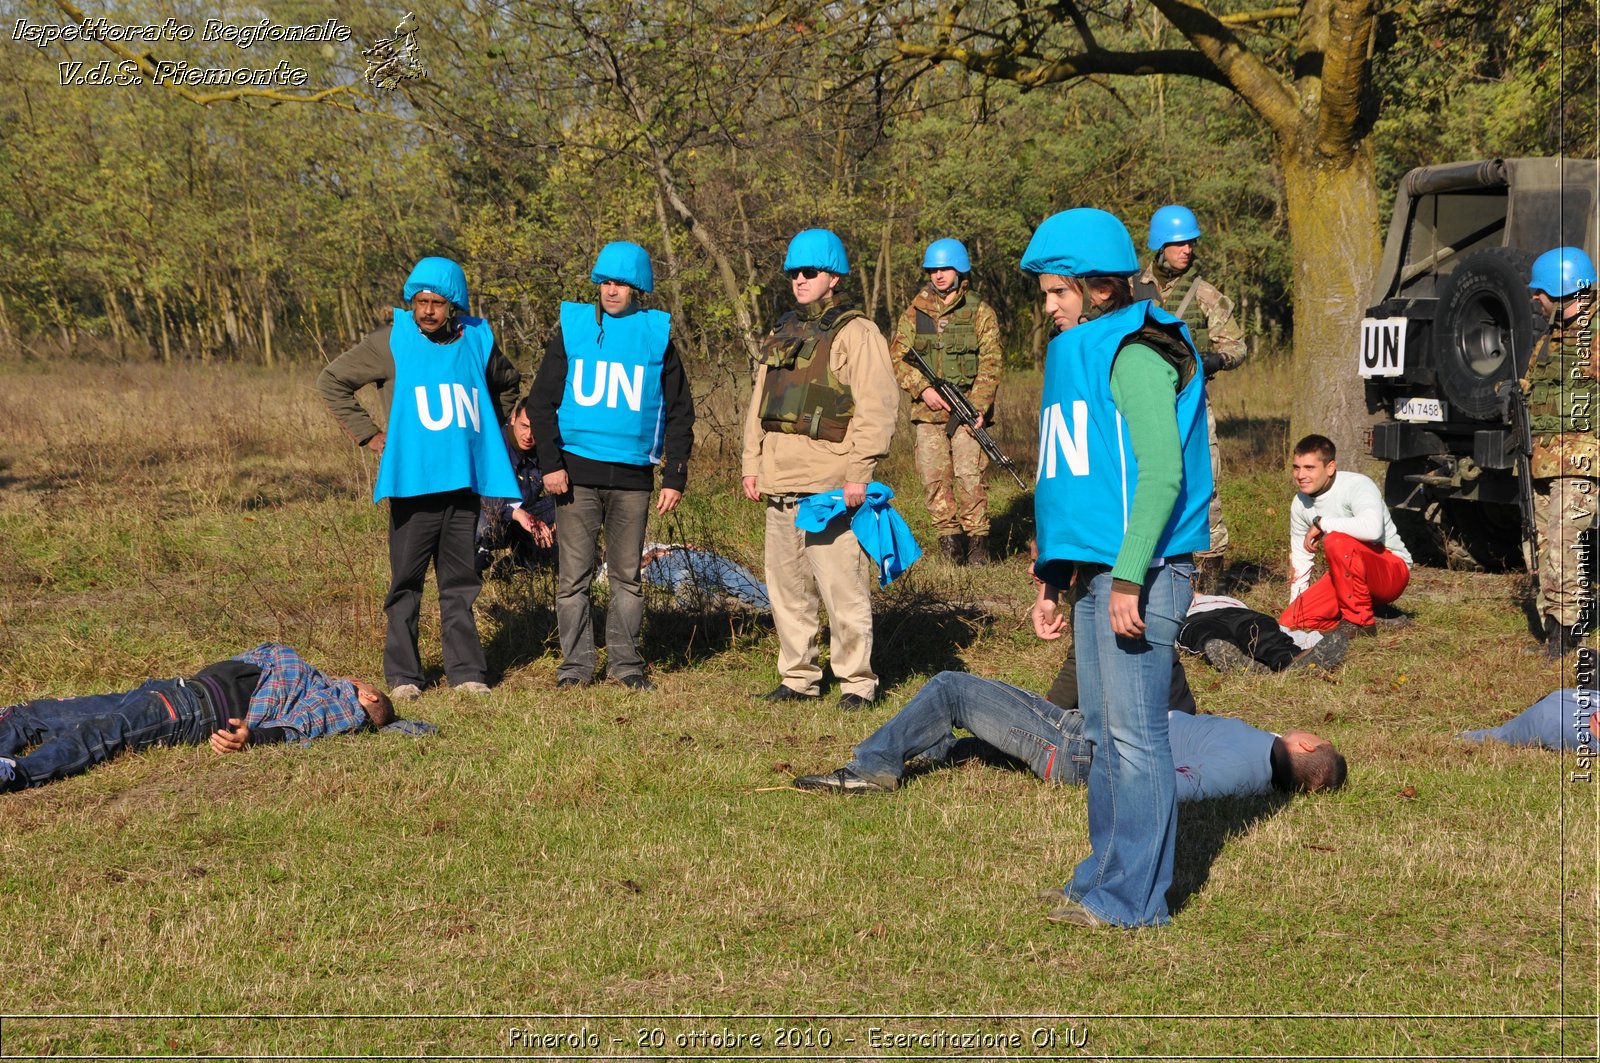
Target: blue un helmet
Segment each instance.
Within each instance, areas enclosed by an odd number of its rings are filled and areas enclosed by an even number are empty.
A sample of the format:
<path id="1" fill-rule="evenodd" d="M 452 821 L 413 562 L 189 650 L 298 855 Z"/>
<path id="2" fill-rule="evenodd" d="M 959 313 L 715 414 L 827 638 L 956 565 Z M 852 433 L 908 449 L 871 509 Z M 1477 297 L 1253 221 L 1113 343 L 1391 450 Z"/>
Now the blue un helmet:
<path id="1" fill-rule="evenodd" d="M 428 291 L 445 298 L 461 313 L 469 313 L 469 293 L 466 278 L 462 267 L 454 261 L 443 257 L 431 256 L 420 259 L 409 275 L 403 289 L 403 302 L 409 305 L 419 292 Z"/>
<path id="2" fill-rule="evenodd" d="M 1021 260 L 1021 270 L 1035 275 L 1047 273 L 1063 276 L 1131 276 L 1140 270 L 1136 250 L 1126 228 L 1113 214 L 1093 208 L 1074 208 L 1054 215 L 1042 222 L 1035 231 Z"/>
<path id="3" fill-rule="evenodd" d="M 1589 256 L 1582 249 L 1572 246 L 1565 246 L 1547 251 L 1538 257 L 1532 265 L 1529 285 L 1530 289 L 1541 291 L 1552 298 L 1563 299 L 1593 285 L 1596 280 L 1596 268 Z"/>
<path id="4" fill-rule="evenodd" d="M 844 245 L 836 234 L 826 229 L 808 229 L 797 234 L 788 245 L 783 267 L 785 271 L 793 269 L 810 267 L 825 270 L 836 275 L 847 275 L 850 270 L 848 258 Z"/>
<path id="5" fill-rule="evenodd" d="M 610 242 L 602 248 L 597 257 L 591 275 L 591 281 L 597 284 L 607 280 L 625 284 L 641 292 L 653 292 L 653 270 L 648 252 L 638 244 L 624 241 Z"/>
<path id="6" fill-rule="evenodd" d="M 1151 217 L 1147 244 L 1149 250 L 1158 251 L 1167 244 L 1198 240 L 1201 235 L 1201 229 L 1193 212 L 1183 205 L 1167 205 L 1159 208 Z"/>
<path id="7" fill-rule="evenodd" d="M 953 269 L 962 274 L 971 273 L 969 255 L 963 243 L 955 238 L 942 238 L 931 243 L 926 250 L 922 266 L 926 270 L 945 268 Z"/>

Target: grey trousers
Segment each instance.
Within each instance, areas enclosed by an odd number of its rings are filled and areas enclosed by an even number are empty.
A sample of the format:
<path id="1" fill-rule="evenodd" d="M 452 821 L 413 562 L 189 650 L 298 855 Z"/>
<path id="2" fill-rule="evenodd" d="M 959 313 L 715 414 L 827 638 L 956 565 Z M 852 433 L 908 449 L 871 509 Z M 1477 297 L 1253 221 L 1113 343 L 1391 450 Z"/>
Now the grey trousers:
<path id="1" fill-rule="evenodd" d="M 618 680 L 645 672 L 637 644 L 642 622 L 644 600 L 641 587 L 641 562 L 651 495 L 651 490 L 594 488 L 576 485 L 557 499 L 556 520 L 558 543 L 558 585 L 555 608 L 563 656 L 557 679 L 573 678 L 587 682 L 595 676 L 596 657 L 589 592 L 597 562 L 599 536 L 604 529 L 610 596 L 606 630 L 607 675 Z"/>

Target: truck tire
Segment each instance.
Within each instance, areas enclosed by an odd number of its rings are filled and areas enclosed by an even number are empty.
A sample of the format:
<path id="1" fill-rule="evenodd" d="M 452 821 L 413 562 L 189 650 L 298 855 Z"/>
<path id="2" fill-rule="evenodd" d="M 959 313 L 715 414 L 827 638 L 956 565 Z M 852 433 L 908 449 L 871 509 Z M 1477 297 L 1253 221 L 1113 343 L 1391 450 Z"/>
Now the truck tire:
<path id="1" fill-rule="evenodd" d="M 1452 414 L 1474 419 L 1498 418 L 1499 407 L 1494 387 L 1501 380 L 1514 379 L 1533 346 L 1535 324 L 1528 281 L 1534 254 L 1517 248 L 1490 248 L 1469 255 L 1447 276 L 1441 291 L 1433 328 L 1433 362 L 1443 395 L 1451 405 Z"/>

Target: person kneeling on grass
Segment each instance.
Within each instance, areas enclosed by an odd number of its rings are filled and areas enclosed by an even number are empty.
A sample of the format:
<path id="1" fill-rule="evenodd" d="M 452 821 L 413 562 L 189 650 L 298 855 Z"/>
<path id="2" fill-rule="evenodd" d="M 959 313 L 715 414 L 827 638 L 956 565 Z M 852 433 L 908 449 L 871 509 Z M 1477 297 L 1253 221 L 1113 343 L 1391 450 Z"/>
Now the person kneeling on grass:
<path id="1" fill-rule="evenodd" d="M 217 753 L 237 752 L 249 745 L 310 740 L 336 734 L 381 728 L 395 722 L 390 697 L 362 680 L 326 677 L 285 644 L 269 643 L 205 668 L 190 678 L 150 679 L 132 691 L 61 699 L 40 699 L 0 708 L 0 792 L 25 789 L 81 773 L 123 750 L 137 751 L 157 746 L 210 744 Z"/>
<path id="2" fill-rule="evenodd" d="M 1009 684 L 950 670 L 937 675 L 895 716 L 854 749 L 851 763 L 828 774 L 800 776 L 793 781 L 796 788 L 849 794 L 884 793 L 897 789 L 911 759 L 933 764 L 952 763 L 957 741 L 953 728 L 963 728 L 1004 757 L 1015 758 L 1044 781 L 1085 786 L 1095 745 L 1084 733 L 1083 717 L 1077 706 L 1076 677 L 1064 668 L 1051 690 L 1059 704 Z M 1185 696 L 1168 711 L 1168 732 L 1179 800 L 1200 800 L 1219 796 L 1333 790 L 1345 783 L 1346 760 L 1327 739 L 1300 730 L 1275 735 L 1229 717 L 1196 715 L 1192 696 Z"/>

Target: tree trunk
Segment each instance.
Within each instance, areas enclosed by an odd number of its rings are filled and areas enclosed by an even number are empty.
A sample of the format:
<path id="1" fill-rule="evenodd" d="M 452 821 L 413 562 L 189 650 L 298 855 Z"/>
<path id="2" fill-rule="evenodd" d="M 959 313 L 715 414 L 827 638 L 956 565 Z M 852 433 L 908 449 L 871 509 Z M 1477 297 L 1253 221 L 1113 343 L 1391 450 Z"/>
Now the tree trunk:
<path id="1" fill-rule="evenodd" d="M 1285 151 L 1283 169 L 1293 251 L 1294 345 L 1294 394 L 1291 410 L 1291 436 L 1296 440 L 1311 432 L 1331 437 L 1346 467 L 1358 469 L 1367 463 L 1364 435 L 1369 423 L 1363 385 L 1356 368 L 1359 345 L 1359 328 L 1382 251 L 1377 191 L 1371 146 L 1365 143 L 1355 149 L 1348 164 L 1336 167 L 1305 154 Z"/>
<path id="2" fill-rule="evenodd" d="M 160 333 L 160 346 L 163 364 L 171 365 L 172 355 L 169 333 L 165 294 L 158 289 L 155 294 L 158 316 L 158 325 Z"/>
<path id="3" fill-rule="evenodd" d="M 260 312 L 262 333 L 261 346 L 264 367 L 273 368 L 275 364 L 272 311 L 269 294 L 270 288 L 268 279 L 264 274 L 261 279 Z"/>
<path id="4" fill-rule="evenodd" d="M 655 202 L 658 223 L 663 241 L 663 255 L 667 269 L 667 286 L 673 319 L 672 327 L 681 342 L 677 345 L 680 355 L 684 354 L 695 345 L 694 334 L 687 322 L 682 306 L 682 292 L 679 267 L 672 241 L 672 232 L 664 196 L 658 183 L 656 191 Z"/>
<path id="5" fill-rule="evenodd" d="M 20 354 L 10 322 L 3 293 L 0 293 L 0 357 L 15 357 Z"/>

